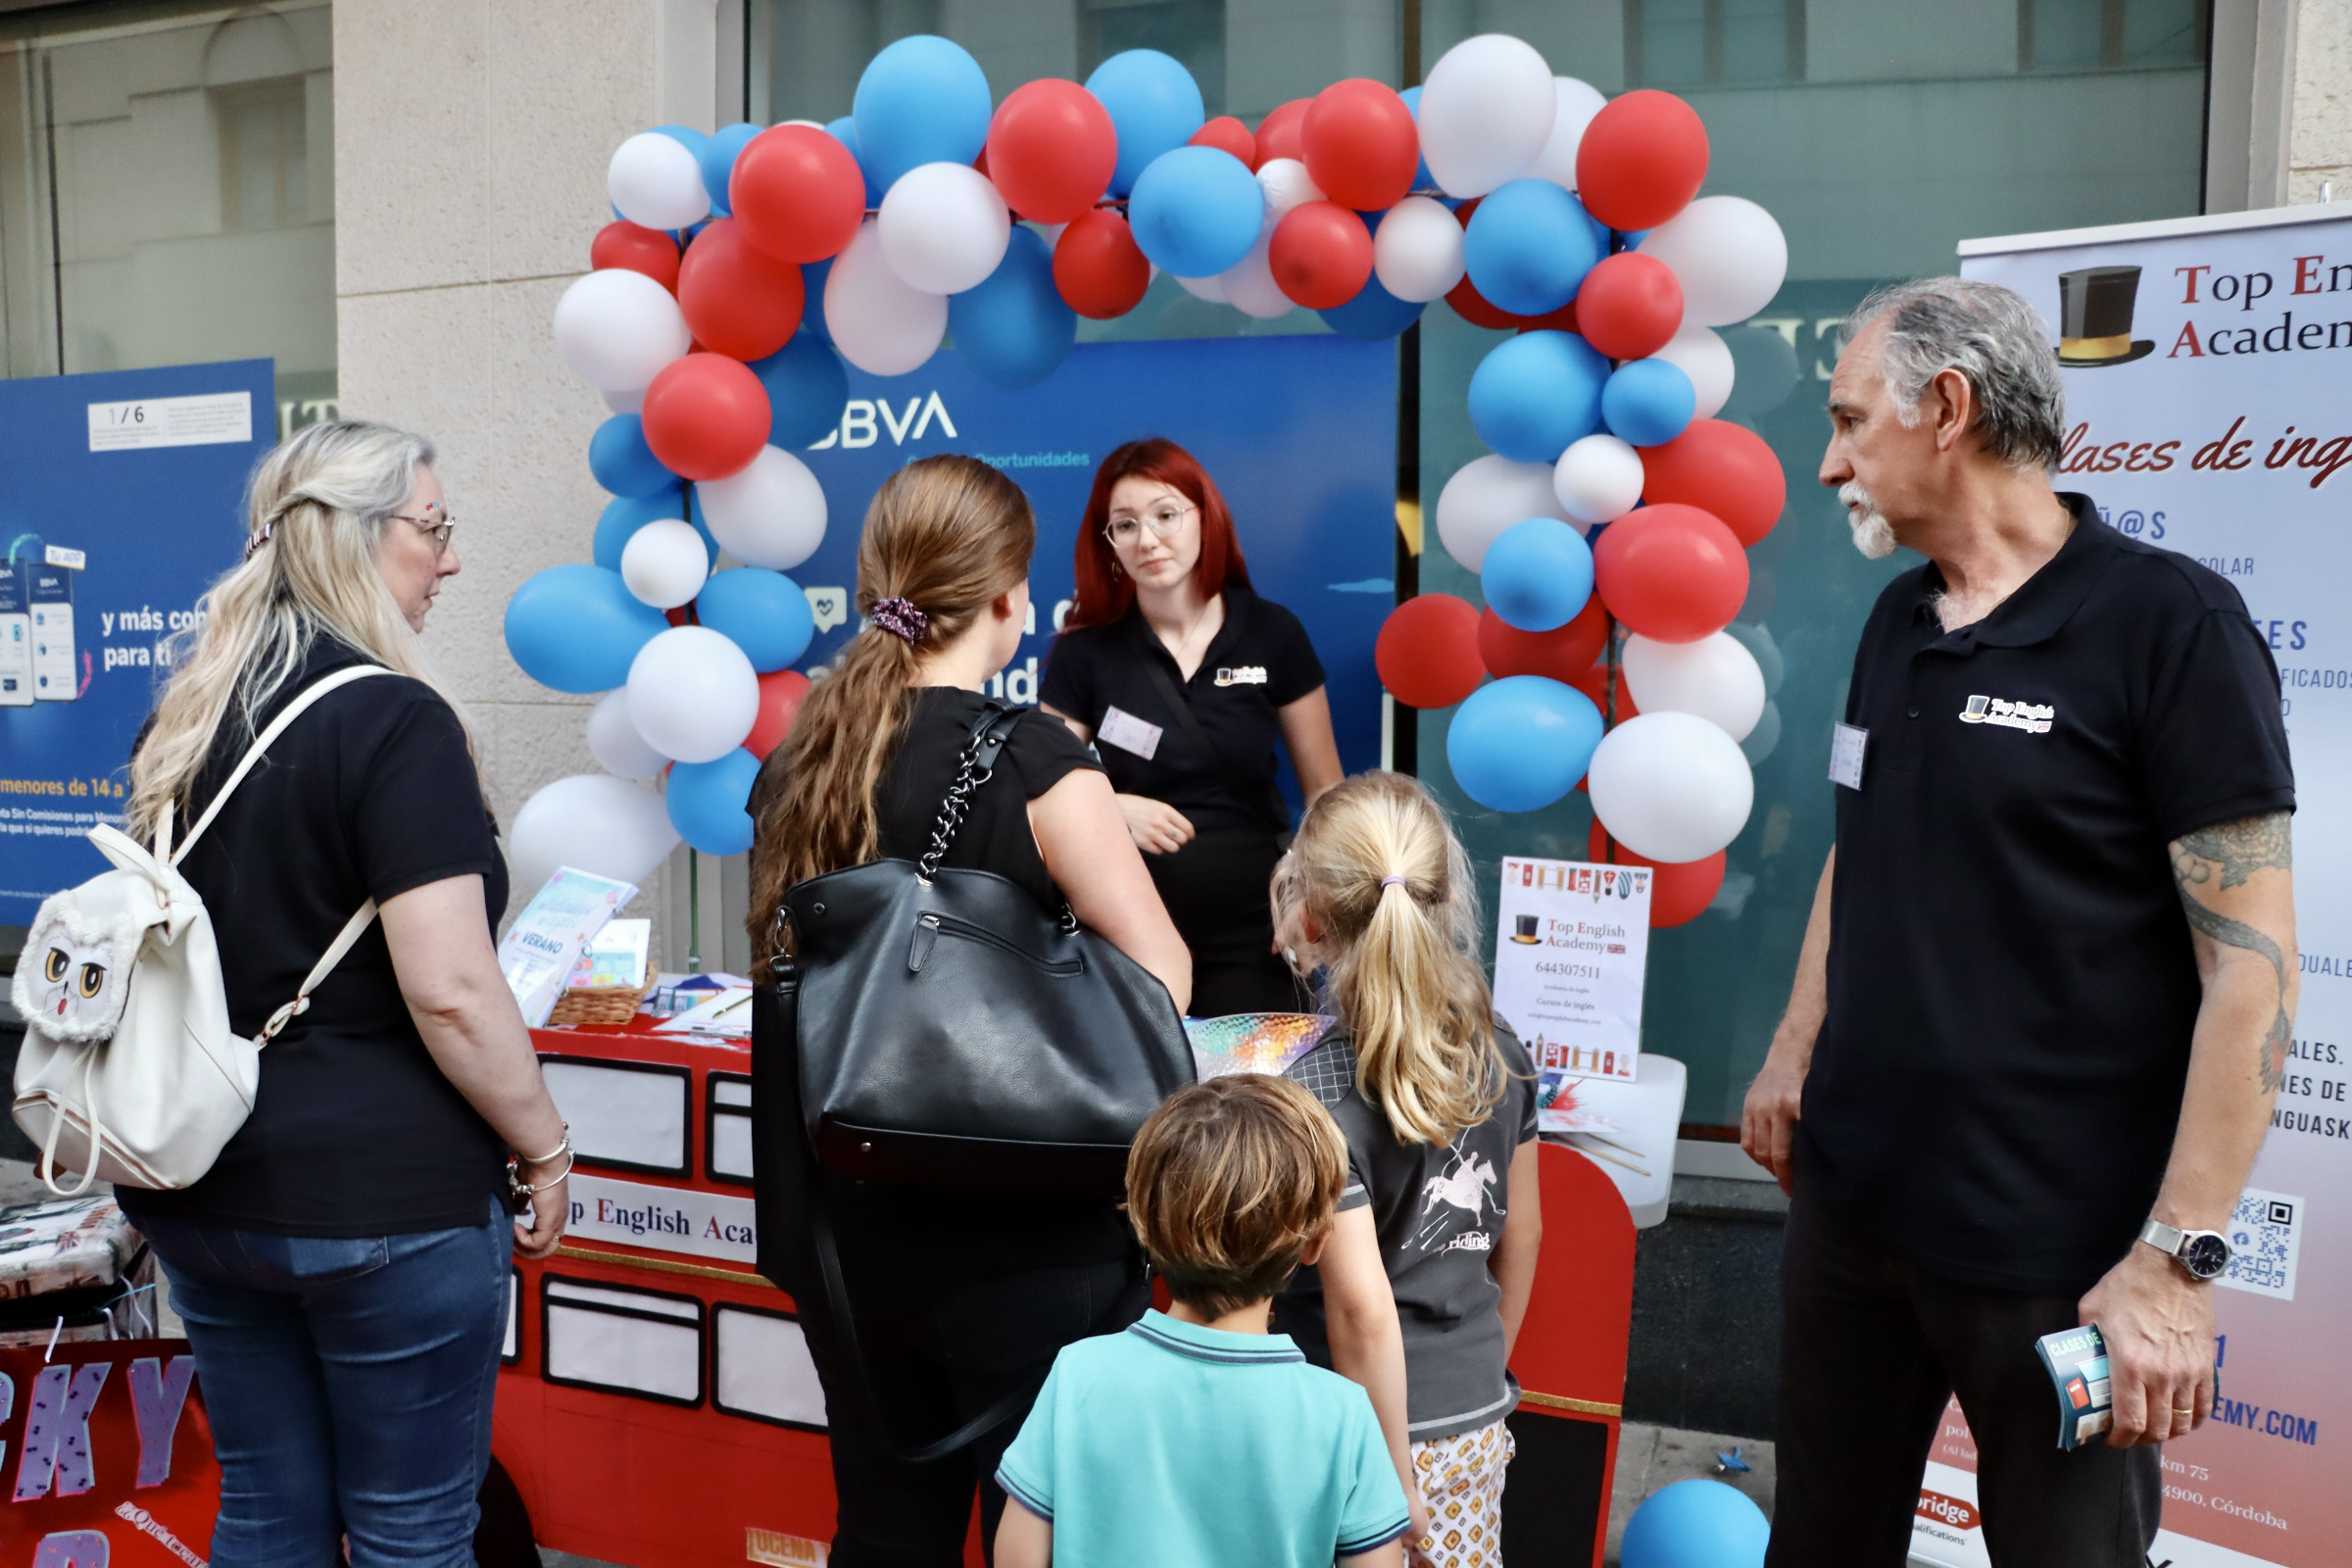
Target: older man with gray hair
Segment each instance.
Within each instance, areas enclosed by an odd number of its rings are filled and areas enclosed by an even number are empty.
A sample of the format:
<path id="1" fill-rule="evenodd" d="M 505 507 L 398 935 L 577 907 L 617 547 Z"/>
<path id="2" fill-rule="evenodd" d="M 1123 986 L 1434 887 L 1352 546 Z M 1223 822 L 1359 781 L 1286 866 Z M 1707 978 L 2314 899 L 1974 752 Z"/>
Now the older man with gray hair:
<path id="1" fill-rule="evenodd" d="M 2205 1420 L 2216 1390 L 2212 1281 L 2228 1267 L 2227 1229 L 2284 1072 L 2297 981 L 2290 862 L 2293 788 L 2276 668 L 2234 587 L 2189 559 L 2120 536 L 2084 495 L 2053 493 L 2064 395 L 2053 348 L 2023 298 L 1987 283 L 1944 277 L 1881 289 L 1853 314 L 1830 389 L 1831 437 L 1819 476 L 1847 507 L 1856 548 L 1875 559 L 1905 545 L 1928 559 L 1886 585 L 1862 632 L 1831 767 L 1838 800 L 1837 840 L 1818 888 L 1788 1008 L 1744 1106 L 1742 1146 L 1792 1194 L 1781 1275 L 1785 1318 L 1773 1568 L 1901 1568 L 1923 1469 L 1947 1396 L 1956 1393 L 1975 1436 L 1984 1540 L 1996 1567 L 2140 1568 L 2159 1523 L 2159 1445 Z M 2034 1351 L 2037 1337 L 2094 1322 L 2111 1360 L 2114 1429 L 2071 1452 L 2058 1446 L 2059 1399 Z"/>

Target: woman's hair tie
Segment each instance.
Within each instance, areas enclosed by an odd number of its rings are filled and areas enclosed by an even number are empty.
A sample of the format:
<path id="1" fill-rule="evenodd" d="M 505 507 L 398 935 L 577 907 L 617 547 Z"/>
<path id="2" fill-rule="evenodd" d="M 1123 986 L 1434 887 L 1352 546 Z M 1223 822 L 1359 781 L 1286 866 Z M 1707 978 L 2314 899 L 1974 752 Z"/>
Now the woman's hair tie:
<path id="1" fill-rule="evenodd" d="M 248 560 L 274 536 L 275 520 L 264 523 L 259 529 L 250 533 L 245 545 L 244 556 Z"/>
<path id="2" fill-rule="evenodd" d="M 892 596 L 881 600 L 874 606 L 871 615 L 873 622 L 910 645 L 919 644 L 927 633 L 929 616 L 904 597 Z"/>
<path id="3" fill-rule="evenodd" d="M 1380 887 L 1384 890 L 1390 886 L 1406 886 L 1408 880 L 1405 876 L 1393 874 L 1380 878 Z"/>

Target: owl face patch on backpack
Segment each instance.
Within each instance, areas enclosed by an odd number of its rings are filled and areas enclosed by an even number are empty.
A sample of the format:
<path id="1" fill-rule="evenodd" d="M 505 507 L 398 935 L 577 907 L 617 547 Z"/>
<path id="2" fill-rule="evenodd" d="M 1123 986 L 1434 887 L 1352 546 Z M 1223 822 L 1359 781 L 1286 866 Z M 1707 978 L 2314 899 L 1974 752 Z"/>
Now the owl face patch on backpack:
<path id="1" fill-rule="evenodd" d="M 11 1000 L 30 1025 L 54 1040 L 95 1044 L 112 1040 L 121 1022 L 127 1001 L 129 977 L 146 936 L 147 922 L 128 911 L 83 911 L 68 894 L 48 900 L 41 908 L 18 962 Z"/>

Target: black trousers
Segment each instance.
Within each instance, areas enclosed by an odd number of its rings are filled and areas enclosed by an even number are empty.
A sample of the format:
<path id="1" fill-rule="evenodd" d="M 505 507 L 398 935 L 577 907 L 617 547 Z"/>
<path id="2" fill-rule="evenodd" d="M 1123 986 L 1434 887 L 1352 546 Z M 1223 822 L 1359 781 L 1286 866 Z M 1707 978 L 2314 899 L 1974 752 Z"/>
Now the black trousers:
<path id="1" fill-rule="evenodd" d="M 2057 1400 L 2034 1348 L 2034 1339 L 2078 1323 L 2077 1299 L 1980 1287 L 1936 1276 L 1865 1238 L 1807 1198 L 1801 1168 L 1785 1239 L 1781 1284 L 1784 1312 L 1776 1511 L 1766 1568 L 1904 1568 L 1923 1469 L 1947 1398 L 1956 1392 L 1979 1451 L 1978 1489 L 1985 1542 L 1995 1568 L 2142 1568 L 2160 1520 L 2161 1479 L 2157 1447 L 2059 1449 Z"/>
<path id="2" fill-rule="evenodd" d="M 1311 999 L 1274 950 L 1268 885 L 1283 849 L 1272 828 L 1203 830 L 1172 854 L 1144 857 L 1172 920 L 1190 950 L 1194 961 L 1192 1015 L 1205 1017 L 1244 1012 L 1311 1010 Z"/>
<path id="3" fill-rule="evenodd" d="M 1152 1299 L 1139 1263 L 1125 1260 L 1039 1267 L 957 1278 L 922 1250 L 893 1248 L 888 1238 L 843 1236 L 844 1267 L 874 1407 L 870 1411 L 818 1291 L 796 1298 L 811 1355 L 824 1390 L 837 1498 L 837 1526 L 828 1560 L 836 1568 L 959 1568 L 977 1486 L 980 1490 L 983 1541 L 992 1562 L 995 1533 L 1006 1499 L 993 1480 L 999 1462 L 1023 1422 L 1025 1409 L 945 1458 L 915 1466 L 894 1454 L 940 1439 L 1013 1391 L 1038 1389 L 1061 1347 L 1084 1337 L 1120 1331 L 1140 1318 Z M 874 1432 L 877 1414 L 890 1441 Z"/>

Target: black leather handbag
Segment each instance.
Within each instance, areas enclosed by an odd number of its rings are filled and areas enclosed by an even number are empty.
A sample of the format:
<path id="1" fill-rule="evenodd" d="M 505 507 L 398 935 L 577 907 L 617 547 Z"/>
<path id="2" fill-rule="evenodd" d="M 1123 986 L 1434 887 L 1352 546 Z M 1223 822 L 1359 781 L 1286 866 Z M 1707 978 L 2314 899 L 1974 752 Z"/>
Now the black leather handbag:
<path id="1" fill-rule="evenodd" d="M 813 877 L 790 889 L 779 917 L 790 925 L 795 1004 L 801 1112 L 818 1164 L 840 1175 L 906 1186 L 1032 1194 L 1115 1195 L 1122 1190 L 1128 1145 L 1164 1098 L 1197 1076 L 1179 1012 L 1163 984 L 1108 942 L 1081 927 L 1065 905 L 1057 920 L 1017 884 L 993 872 L 941 865 L 1021 713 L 991 703 L 972 732 L 922 860 L 881 859 Z"/>

